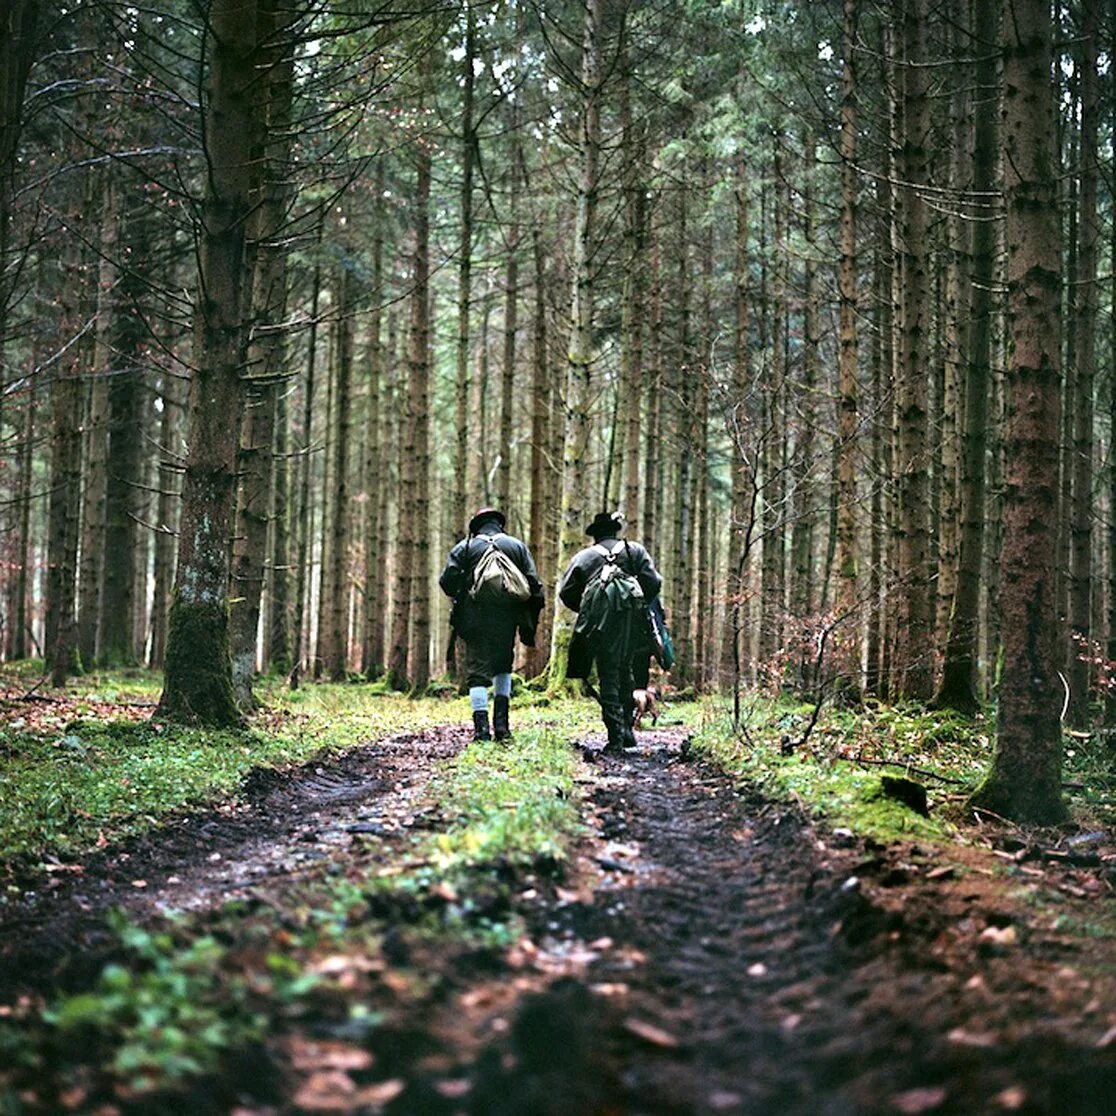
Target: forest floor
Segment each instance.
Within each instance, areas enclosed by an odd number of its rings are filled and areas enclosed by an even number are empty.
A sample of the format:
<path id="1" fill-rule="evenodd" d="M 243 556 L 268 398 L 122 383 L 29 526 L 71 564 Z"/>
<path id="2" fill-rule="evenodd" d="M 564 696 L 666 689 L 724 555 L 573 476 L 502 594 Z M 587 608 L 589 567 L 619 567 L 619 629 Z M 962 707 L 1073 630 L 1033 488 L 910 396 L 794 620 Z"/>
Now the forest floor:
<path id="1" fill-rule="evenodd" d="M 622 758 L 600 756 L 602 733 L 561 707 L 532 714 L 512 744 L 470 744 L 463 725 L 426 724 L 291 764 L 253 768 L 235 791 L 155 820 L 143 830 L 38 862 L 10 860 L 0 912 L 0 1112 L 152 1112 L 488 1114 L 689 1113 L 1111 1113 L 1116 1090 L 1116 845 L 1111 828 L 1024 832 L 1008 827 L 873 836 L 815 817 L 814 804 L 729 771 L 701 741 L 707 727 L 698 706 L 678 707 Z M 446 721 L 462 704 L 440 703 Z"/>

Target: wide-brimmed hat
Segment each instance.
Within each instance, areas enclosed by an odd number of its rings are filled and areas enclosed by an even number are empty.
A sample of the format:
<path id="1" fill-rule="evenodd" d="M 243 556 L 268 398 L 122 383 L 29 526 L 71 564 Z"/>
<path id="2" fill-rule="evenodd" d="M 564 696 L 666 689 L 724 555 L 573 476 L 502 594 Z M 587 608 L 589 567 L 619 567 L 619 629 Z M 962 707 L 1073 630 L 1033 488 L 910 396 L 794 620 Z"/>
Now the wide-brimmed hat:
<path id="1" fill-rule="evenodd" d="M 618 511 L 599 512 L 594 519 L 585 529 L 585 534 L 597 538 L 604 536 L 616 534 L 623 528 L 625 521 L 624 516 Z"/>
<path id="2" fill-rule="evenodd" d="M 503 512 L 493 507 L 485 507 L 478 510 L 471 519 L 468 525 L 468 529 L 470 533 L 474 533 L 486 522 L 493 519 L 497 520 L 502 530 L 506 525 L 506 517 Z"/>

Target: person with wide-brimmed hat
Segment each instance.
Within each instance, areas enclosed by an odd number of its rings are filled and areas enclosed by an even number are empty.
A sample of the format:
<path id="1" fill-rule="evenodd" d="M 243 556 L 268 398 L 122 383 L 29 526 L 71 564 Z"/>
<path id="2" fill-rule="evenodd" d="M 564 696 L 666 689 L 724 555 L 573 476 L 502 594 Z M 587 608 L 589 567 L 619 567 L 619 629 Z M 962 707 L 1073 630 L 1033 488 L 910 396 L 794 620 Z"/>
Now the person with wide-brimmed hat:
<path id="1" fill-rule="evenodd" d="M 566 606 L 579 613 L 573 640 L 585 649 L 589 661 L 582 664 L 584 676 L 595 660 L 599 682 L 599 700 L 608 737 L 607 751 L 614 753 L 635 744 L 632 722 L 635 708 L 633 694 L 633 660 L 641 651 L 646 638 L 646 605 L 659 596 L 662 580 L 649 553 L 641 544 L 619 538 L 624 526 L 624 517 L 619 511 L 598 513 L 584 530 L 595 542 L 574 555 L 559 585 L 558 596 Z M 586 591 L 598 588 L 605 566 L 612 567 L 629 589 L 614 586 L 613 598 L 629 596 L 627 615 L 612 622 L 602 622 L 590 617 Z"/>
<path id="2" fill-rule="evenodd" d="M 464 642 L 466 650 L 466 668 L 475 740 L 506 739 L 510 734 L 509 708 L 516 632 L 527 646 L 533 646 L 539 616 L 544 604 L 544 590 L 529 548 L 522 540 L 506 533 L 506 514 L 493 507 L 483 507 L 470 519 L 467 535 L 451 549 L 438 584 L 454 602 L 450 621 L 456 636 Z M 491 684 L 494 693 L 491 732 L 488 711 L 488 688 Z M 480 586 L 477 576 L 481 570 L 491 575 Z M 513 584 L 504 592 L 502 576 Z"/>

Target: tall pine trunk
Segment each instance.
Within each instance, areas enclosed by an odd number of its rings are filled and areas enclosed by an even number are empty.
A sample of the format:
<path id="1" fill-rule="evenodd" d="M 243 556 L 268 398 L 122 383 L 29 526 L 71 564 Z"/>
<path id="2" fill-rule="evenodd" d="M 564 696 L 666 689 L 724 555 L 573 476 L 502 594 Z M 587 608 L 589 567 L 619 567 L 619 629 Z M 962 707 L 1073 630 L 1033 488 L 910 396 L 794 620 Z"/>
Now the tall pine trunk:
<path id="1" fill-rule="evenodd" d="M 253 0 L 212 0 L 208 39 L 210 56 L 208 94 L 204 115 L 204 137 L 210 175 L 201 208 L 194 378 L 191 385 L 189 447 L 185 475 L 179 561 L 169 627 L 164 688 L 157 713 L 165 718 L 217 726 L 239 724 L 240 716 L 233 693 L 228 638 L 230 571 L 230 538 L 234 524 L 237 459 L 243 398 L 242 385 L 250 279 L 245 262 L 245 242 L 255 168 L 246 158 L 257 133 L 257 3 Z"/>
<path id="2" fill-rule="evenodd" d="M 961 432 L 960 525 L 957 576 L 944 657 L 942 678 L 935 701 L 938 706 L 972 714 L 980 705 L 977 678 L 981 580 L 985 543 L 986 452 L 991 380 L 992 323 L 996 236 L 991 211 L 983 212 L 972 233 L 972 260 L 968 269 L 970 326 L 964 381 L 963 427 Z M 990 45 L 996 40 L 997 3 L 975 3 L 975 39 L 980 60 L 977 65 L 972 140 L 972 187 L 975 197 L 991 197 L 995 181 L 998 98 L 996 58 Z"/>
<path id="3" fill-rule="evenodd" d="M 1094 383 L 1096 367 L 1096 329 L 1098 313 L 1097 273 L 1099 230 L 1097 209 L 1099 96 L 1097 66 L 1098 0 L 1083 0 L 1079 62 L 1081 77 L 1080 172 L 1075 309 L 1074 320 L 1076 366 L 1074 380 L 1075 399 L 1072 465 L 1073 487 L 1071 534 L 1070 596 L 1071 655 L 1069 721 L 1080 729 L 1089 724 L 1090 669 L 1092 628 L 1093 458 Z"/>
<path id="4" fill-rule="evenodd" d="M 926 201 L 921 193 L 928 183 L 930 115 L 926 62 L 927 0 L 907 0 L 903 10 L 903 96 L 901 217 L 902 287 L 899 363 L 898 435 L 899 525 L 898 552 L 899 609 L 896 626 L 895 670 L 899 694 L 919 701 L 931 698 L 933 685 L 931 581 L 930 574 L 930 490 L 928 480 L 928 374 L 931 352 L 928 220 Z"/>
<path id="5" fill-rule="evenodd" d="M 1003 652 L 996 745 L 989 775 L 973 797 L 974 804 L 1014 820 L 1040 824 L 1056 823 L 1066 817 L 1061 792 L 1061 746 L 1058 617 L 1054 591 L 1059 427 L 1059 304 L 1061 279 L 1056 189 L 1058 169 L 1050 92 L 1052 58 L 1050 9 L 1044 0 L 1007 0 L 1003 20 L 1004 48 L 1002 134 L 1006 220 L 1008 303 L 1011 343 L 1005 379 L 1006 404 L 1004 522 L 1001 605 Z"/>
<path id="6" fill-rule="evenodd" d="M 562 571 L 579 548 L 586 518 L 588 489 L 585 474 L 589 443 L 594 357 L 594 266 L 593 253 L 602 139 L 601 113 L 602 85 L 601 50 L 602 0 L 586 0 L 581 62 L 580 167 L 574 235 L 571 257 L 571 326 L 566 373 L 565 443 L 561 481 L 558 569 Z M 562 686 L 566 679 L 566 653 L 572 628 L 568 612 L 556 607 L 551 641 L 550 688 Z"/>
<path id="7" fill-rule="evenodd" d="M 844 0 L 842 93 L 841 106 L 841 204 L 839 218 L 839 251 L 838 280 L 839 302 L 838 349 L 837 507 L 834 539 L 837 585 L 834 596 L 838 628 L 833 635 L 833 677 L 835 689 L 845 698 L 859 698 L 861 687 L 860 653 L 861 631 L 858 597 L 859 560 L 857 542 L 857 475 L 859 412 L 857 249 L 857 172 L 856 65 L 858 0 Z"/>

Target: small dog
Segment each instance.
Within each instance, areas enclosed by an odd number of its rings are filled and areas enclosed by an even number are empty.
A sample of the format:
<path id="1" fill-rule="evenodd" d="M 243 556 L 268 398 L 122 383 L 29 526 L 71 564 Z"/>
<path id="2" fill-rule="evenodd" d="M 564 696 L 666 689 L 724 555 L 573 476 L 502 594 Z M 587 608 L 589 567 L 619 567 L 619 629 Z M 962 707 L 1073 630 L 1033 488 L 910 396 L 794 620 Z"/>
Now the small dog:
<path id="1" fill-rule="evenodd" d="M 634 689 L 633 694 L 635 709 L 633 721 L 633 728 L 639 730 L 642 726 L 642 720 L 645 715 L 650 715 L 652 726 L 657 725 L 660 698 L 658 691 L 655 687 L 649 686 L 645 689 Z"/>

